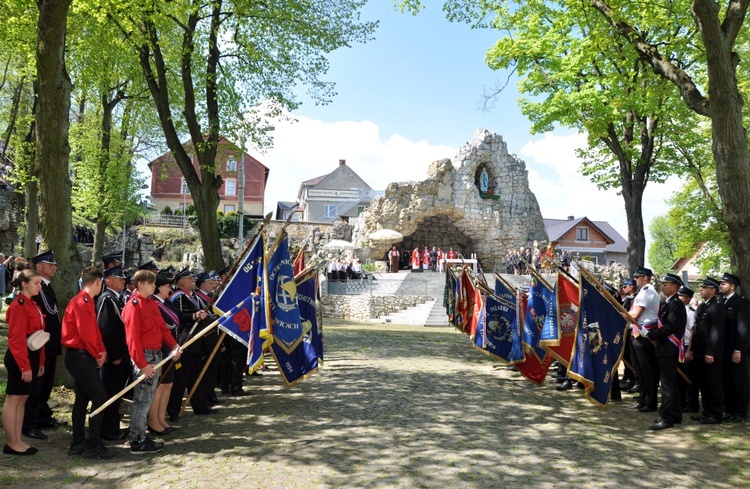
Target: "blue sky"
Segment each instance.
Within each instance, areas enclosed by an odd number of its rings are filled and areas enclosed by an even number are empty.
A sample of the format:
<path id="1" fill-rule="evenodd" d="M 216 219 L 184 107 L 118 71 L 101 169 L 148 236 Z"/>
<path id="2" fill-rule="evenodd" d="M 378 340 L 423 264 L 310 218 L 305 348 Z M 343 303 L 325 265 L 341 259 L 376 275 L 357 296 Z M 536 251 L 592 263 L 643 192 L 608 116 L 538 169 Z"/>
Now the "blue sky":
<path id="1" fill-rule="evenodd" d="M 389 182 L 425 179 L 429 163 L 440 158 L 453 158 L 458 147 L 471 140 L 475 129 L 483 128 L 502 135 L 510 150 L 526 162 L 531 190 L 535 193 L 544 218 L 563 218 L 570 215 L 609 222 L 626 238 L 627 227 L 622 198 L 614 191 L 600 191 L 579 173 L 575 149 L 585 144 L 584 136 L 568 129 L 560 129 L 548 134 L 530 135 L 530 124 L 518 108 L 515 80 L 499 95 L 490 111 L 482 111 L 483 91 L 505 81 L 508 73 L 492 71 L 484 62 L 486 52 L 499 37 L 499 32 L 472 30 L 467 25 L 448 22 L 439 7 L 433 4 L 416 16 L 394 12 L 390 0 L 373 0 L 363 11 L 364 20 L 381 20 L 373 41 L 330 54 L 329 80 L 336 82 L 337 95 L 329 105 L 317 106 L 302 98 L 303 105 L 292 114 L 297 123 L 277 123 L 274 148 L 261 152 L 251 150 L 271 170 L 266 195 L 266 212 L 274 211 L 277 200 L 295 201 L 301 181 L 332 172 L 341 158 L 376 190 L 383 190 Z M 675 179 L 663 185 L 649 184 L 644 200 L 644 221 L 647 228 L 654 216 L 667 212 L 664 200 L 680 185 Z"/>

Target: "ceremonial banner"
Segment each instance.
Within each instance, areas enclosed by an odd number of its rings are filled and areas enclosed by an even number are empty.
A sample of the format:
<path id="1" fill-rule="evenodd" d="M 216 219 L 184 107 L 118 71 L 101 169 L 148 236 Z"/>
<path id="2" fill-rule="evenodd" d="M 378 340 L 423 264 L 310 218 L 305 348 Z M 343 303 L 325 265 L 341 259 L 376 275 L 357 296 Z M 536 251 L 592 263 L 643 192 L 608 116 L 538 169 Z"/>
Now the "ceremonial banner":
<path id="1" fill-rule="evenodd" d="M 495 272 L 495 282 L 494 291 L 495 295 L 511 303 L 515 303 L 516 298 L 515 289 L 511 286 L 499 275 Z"/>
<path id="2" fill-rule="evenodd" d="M 271 351 L 275 359 L 282 377 L 287 385 L 291 386 L 307 378 L 318 370 L 318 358 L 322 356 L 322 338 L 318 326 L 316 302 L 317 294 L 316 277 L 312 274 L 309 278 L 297 284 L 297 298 L 303 333 L 301 340 L 289 353 L 275 341 L 271 344 Z M 316 350 L 316 340 L 320 345 L 320 352 Z"/>
<path id="3" fill-rule="evenodd" d="M 522 338 L 527 300 L 524 290 L 519 287 L 515 293 L 516 313 L 515 320 L 513 324 L 512 338 L 511 339 L 512 346 L 509 357 L 509 363 L 512 365 L 516 365 L 525 361 L 525 356 Z"/>
<path id="4" fill-rule="evenodd" d="M 466 269 L 467 268 L 463 268 L 459 277 L 459 290 L 456 302 L 456 309 L 458 313 L 459 319 L 457 326 L 464 333 L 469 334 L 472 318 L 474 312 L 475 294 L 475 286 Z"/>
<path id="5" fill-rule="evenodd" d="M 319 362 L 321 366 L 324 358 L 323 347 L 323 340 L 322 321 L 320 321 L 319 292 L 319 285 L 317 272 L 309 276 L 297 284 L 299 310 L 303 326 L 303 331 L 307 331 L 307 323 L 310 323 L 310 341 L 317 356 Z M 303 342 L 306 341 L 303 337 Z"/>
<path id="6" fill-rule="evenodd" d="M 584 384 L 586 396 L 593 404 L 602 409 L 606 409 L 612 386 L 614 369 L 618 366 L 622 356 L 625 336 L 628 324 L 614 304 L 607 300 L 593 283 L 592 278 L 582 272 L 579 277 L 581 290 L 579 316 L 574 343 L 574 348 L 568 371 L 568 376 Z"/>
<path id="7" fill-rule="evenodd" d="M 523 350 L 525 354 L 525 361 L 515 365 L 523 376 L 539 385 L 542 384 L 553 359 L 552 355 L 539 346 L 542 328 L 550 305 L 554 300 L 553 290 L 537 277 L 533 277 L 526 309 L 522 336 Z"/>
<path id="8" fill-rule="evenodd" d="M 248 350 L 247 365 L 252 373 L 260 367 L 263 361 L 263 355 L 271 343 L 271 338 L 267 333 L 266 327 L 264 301 L 262 297 L 254 293 L 251 295 L 252 303 L 252 318 L 250 340 L 248 346 Z M 261 338 L 261 332 L 265 333 Z"/>
<path id="9" fill-rule="evenodd" d="M 479 319 L 484 306 L 484 296 L 481 292 L 479 287 L 475 285 L 474 292 L 474 301 L 472 315 L 470 321 L 468 333 L 471 339 L 473 340 L 475 336 L 478 324 Z"/>
<path id="10" fill-rule="evenodd" d="M 267 326 L 273 337 L 273 343 L 278 345 L 285 353 L 291 354 L 295 347 L 302 341 L 303 333 L 297 301 L 297 291 L 290 256 L 286 232 L 282 229 L 282 234 L 278 240 L 278 244 L 266 261 L 266 273 L 264 282 L 265 290 L 265 301 Z"/>
<path id="11" fill-rule="evenodd" d="M 259 293 L 259 287 L 263 271 L 263 261 L 264 245 L 262 233 L 258 233 L 256 238 L 238 265 L 234 274 L 226 284 L 213 304 L 215 311 L 220 315 L 229 310 L 252 293 Z M 250 347 L 252 309 L 248 307 L 246 321 L 241 325 L 231 321 L 225 324 L 220 324 L 218 328 L 246 346 Z"/>
<path id="12" fill-rule="evenodd" d="M 476 346 L 486 353 L 497 357 L 506 363 L 510 363 L 510 354 L 512 346 L 513 332 L 516 316 L 515 304 L 489 294 L 483 297 L 483 305 L 478 322 L 474 342 Z"/>
<path id="13" fill-rule="evenodd" d="M 555 299 L 547 313 L 539 345 L 553 355 L 553 357 L 567 367 L 569 363 L 575 337 L 575 330 L 577 326 L 580 293 L 578 283 L 569 275 L 559 270 L 554 294 Z"/>
<path id="14" fill-rule="evenodd" d="M 450 324 L 455 325 L 455 307 L 456 287 L 457 281 L 450 267 L 446 267 L 446 272 L 444 294 L 444 307 L 446 308 L 446 312 Z"/>
<path id="15" fill-rule="evenodd" d="M 295 276 L 305 270 L 305 264 L 304 243 L 293 263 L 293 271 Z"/>

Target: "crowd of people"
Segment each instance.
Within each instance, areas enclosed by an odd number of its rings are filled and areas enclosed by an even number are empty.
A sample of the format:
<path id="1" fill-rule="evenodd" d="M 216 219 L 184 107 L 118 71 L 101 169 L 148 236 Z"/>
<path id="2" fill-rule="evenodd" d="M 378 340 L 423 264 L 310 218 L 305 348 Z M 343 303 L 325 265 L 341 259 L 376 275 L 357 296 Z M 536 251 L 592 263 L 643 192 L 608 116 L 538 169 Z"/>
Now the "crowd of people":
<path id="1" fill-rule="evenodd" d="M 347 260 L 342 257 L 337 257 L 330 260 L 328 264 L 327 275 L 329 280 L 335 281 L 339 281 L 361 279 L 364 277 L 363 270 L 359 258 L 354 254 L 351 259 Z"/>
<path id="2" fill-rule="evenodd" d="M 444 251 L 436 246 L 430 247 L 426 245 L 422 248 L 418 246 L 411 251 L 405 248 L 400 253 L 395 244 L 391 248 L 387 253 L 389 273 L 398 273 L 399 269 L 424 270 L 437 271 L 444 272 L 445 263 L 444 259 L 458 259 L 458 253 L 451 246 L 448 251 Z"/>
<path id="3" fill-rule="evenodd" d="M 561 253 L 555 254 L 554 249 L 550 245 L 544 252 L 536 247 L 532 253 L 531 247 L 521 247 L 517 250 L 508 250 L 505 256 L 505 270 L 507 274 L 524 275 L 528 273 L 527 267 L 531 266 L 534 270 L 539 271 L 546 267 L 547 263 L 559 263 L 561 267 L 567 271 L 573 258 L 568 250 L 563 250 Z M 576 257 L 580 260 L 580 254 Z"/>
<path id="4" fill-rule="evenodd" d="M 652 284 L 653 273 L 649 268 L 639 267 L 631 280 L 625 280 L 618 290 L 611 288 L 610 292 L 636 321 L 632 326 L 623 357 L 627 366 L 622 382 L 616 377 L 613 383 L 612 400 L 622 400 L 622 390 L 637 395 L 636 402 L 628 408 L 644 413 L 659 412 L 650 429 L 657 430 L 671 428 L 683 422 L 683 413 L 693 413 L 690 418 L 703 424 L 744 423 L 747 419 L 750 388 L 747 357 L 750 352 L 750 302 L 739 294 L 740 277 L 726 272 L 720 279 L 705 277 L 700 283 L 698 297 L 676 274 L 668 273 L 661 279 L 661 298 Z M 558 390 L 573 389 L 573 383 L 566 375 L 566 369 L 560 364 L 557 374 Z"/>
<path id="5" fill-rule="evenodd" d="M 213 406 L 225 402 L 217 396 L 216 389 L 226 396 L 246 396 L 242 381 L 247 371 L 247 347 L 227 335 L 217 357 L 211 357 L 220 337 L 215 328 L 183 350 L 179 347 L 191 336 L 208 327 L 216 318 L 210 311 L 211 296 L 230 269 L 194 274 L 187 269 L 180 271 L 160 270 L 153 261 L 140 265 L 129 278 L 122 267 L 121 252 L 104 255 L 102 267 L 87 266 L 81 273 L 78 293 L 61 312 L 50 282 L 55 277 L 57 266 L 53 252 L 44 252 L 30 259 L 28 265 L 18 262 L 12 281 L 14 291 L 6 316 L 9 327 L 7 351 L 5 357 L 8 379 L 2 417 L 5 442 L 2 453 L 21 456 L 34 455 L 38 451 L 23 439 L 47 439 L 44 430 L 58 428 L 62 423 L 55 417 L 49 402 L 54 382 L 57 359 L 65 350 L 64 365 L 75 381 L 75 399 L 71 413 L 72 437 L 67 454 L 87 458 L 109 459 L 117 454 L 103 442 L 129 440 L 129 452 L 135 455 L 161 451 L 164 443 L 155 439 L 172 433 L 183 408 L 183 395 L 191 391 L 190 405 L 195 415 L 208 415 L 214 412 Z M 121 427 L 120 398 L 89 420 L 87 431 L 85 427 L 87 416 L 124 388 L 131 380 L 142 375 L 146 378 L 133 389 L 128 428 Z M 165 354 L 173 357 L 161 370 L 153 369 Z M 200 377 L 205 365 L 207 374 Z"/>
<path id="6" fill-rule="evenodd" d="M 83 244 L 93 244 L 94 242 L 95 230 L 91 227 L 80 224 L 78 224 L 73 227 L 73 236 L 76 243 Z"/>

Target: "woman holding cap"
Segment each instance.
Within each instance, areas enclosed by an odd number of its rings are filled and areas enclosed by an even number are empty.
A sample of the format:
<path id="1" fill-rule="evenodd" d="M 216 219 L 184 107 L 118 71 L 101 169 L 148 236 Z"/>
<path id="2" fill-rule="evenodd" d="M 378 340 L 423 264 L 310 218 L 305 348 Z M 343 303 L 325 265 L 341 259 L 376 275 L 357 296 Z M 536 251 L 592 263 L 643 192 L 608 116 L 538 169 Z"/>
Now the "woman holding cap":
<path id="1" fill-rule="evenodd" d="M 33 351 L 27 345 L 27 338 L 35 332 L 44 330 L 44 318 L 41 310 L 31 298 L 41 291 L 42 278 L 35 270 L 24 270 L 19 273 L 14 284 L 20 292 L 9 306 L 6 317 L 9 326 L 8 333 L 8 348 L 4 360 L 8 375 L 5 403 L 2 412 L 2 423 L 6 438 L 6 443 L 3 448 L 3 453 L 23 456 L 36 454 L 38 450 L 25 443 L 21 438 L 25 403 L 44 373 L 45 352 L 41 345 Z"/>

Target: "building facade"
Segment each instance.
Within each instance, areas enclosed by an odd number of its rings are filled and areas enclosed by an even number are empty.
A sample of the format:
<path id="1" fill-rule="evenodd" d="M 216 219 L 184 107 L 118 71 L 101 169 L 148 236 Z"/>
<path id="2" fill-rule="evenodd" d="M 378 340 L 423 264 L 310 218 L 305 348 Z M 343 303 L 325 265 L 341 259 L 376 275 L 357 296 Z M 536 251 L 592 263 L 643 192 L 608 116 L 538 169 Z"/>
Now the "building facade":
<path id="1" fill-rule="evenodd" d="M 302 221 L 329 223 L 338 219 L 342 219 L 354 224 L 359 216 L 370 204 L 373 199 L 383 194 L 383 192 L 375 191 L 347 165 L 345 160 L 339 160 L 339 166 L 331 173 L 309 180 L 301 182 L 297 200 L 302 211 Z"/>
<path id="2" fill-rule="evenodd" d="M 187 184 L 171 153 L 165 153 L 149 163 L 152 174 L 151 181 L 151 196 L 153 205 L 160 210 L 168 206 L 173 210 L 182 209 L 193 203 Z M 216 159 L 217 166 L 216 173 L 222 176 L 223 183 L 219 191 L 220 202 L 217 210 L 225 213 L 239 211 L 239 203 L 241 170 L 240 166 L 243 160 L 243 151 L 235 144 L 225 138 L 219 137 Z M 263 164 L 248 154 L 244 153 L 244 185 L 243 213 L 248 216 L 261 218 L 263 215 L 264 197 L 269 171 Z M 192 141 L 182 143 L 192 158 L 193 165 L 200 177 L 197 158 L 192 150 Z"/>
<path id="3" fill-rule="evenodd" d="M 610 265 L 614 263 L 627 264 L 627 241 L 610 225 L 605 221 L 591 221 L 587 217 L 577 218 L 570 216 L 566 219 L 543 219 L 546 228 L 549 242 L 553 244 L 557 252 L 568 251 L 574 258 L 576 255 L 592 257 L 595 263 L 603 265 Z"/>

